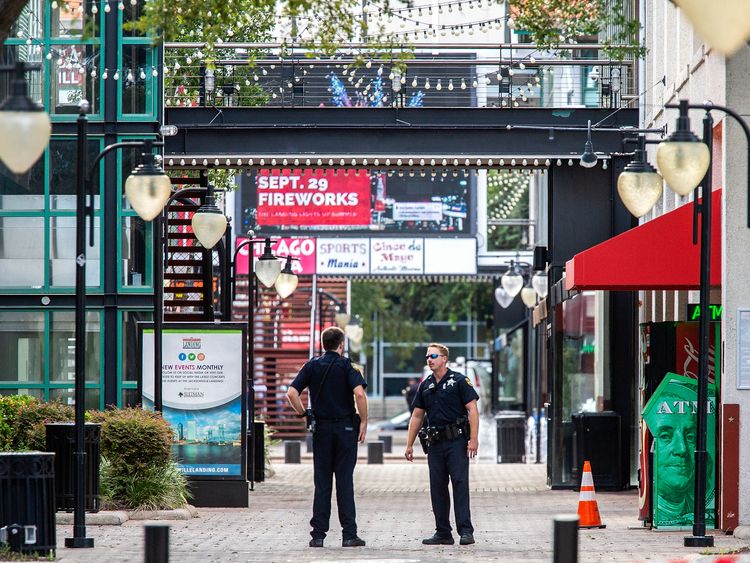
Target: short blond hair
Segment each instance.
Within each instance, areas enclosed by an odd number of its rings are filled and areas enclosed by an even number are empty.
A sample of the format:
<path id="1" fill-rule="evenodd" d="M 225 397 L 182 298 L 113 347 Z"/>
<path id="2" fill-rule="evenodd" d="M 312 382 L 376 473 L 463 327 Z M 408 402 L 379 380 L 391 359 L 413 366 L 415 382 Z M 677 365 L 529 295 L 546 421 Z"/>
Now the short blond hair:
<path id="1" fill-rule="evenodd" d="M 432 347 L 437 348 L 440 352 L 442 354 L 446 356 L 447 357 L 449 357 L 449 348 L 446 346 L 442 344 L 438 343 L 430 343 L 429 345 L 428 343 L 428 348 Z"/>

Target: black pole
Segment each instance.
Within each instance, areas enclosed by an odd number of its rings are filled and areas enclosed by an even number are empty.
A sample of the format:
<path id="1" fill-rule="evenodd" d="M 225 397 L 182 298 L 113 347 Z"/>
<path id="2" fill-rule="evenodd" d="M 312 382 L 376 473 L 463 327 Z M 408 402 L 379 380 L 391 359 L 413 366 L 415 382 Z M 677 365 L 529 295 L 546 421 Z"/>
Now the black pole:
<path id="1" fill-rule="evenodd" d="M 254 256 L 254 233 L 251 232 L 249 242 L 248 287 L 248 310 L 247 314 L 248 334 L 248 346 L 247 350 L 248 364 L 248 373 L 247 377 L 248 381 L 249 417 L 250 419 L 248 425 L 252 442 L 249 446 L 250 458 L 250 490 L 254 491 L 255 471 L 255 443 L 256 445 L 255 408 L 254 377 L 254 315 L 255 293 Z"/>
<path id="2" fill-rule="evenodd" d="M 169 525 L 161 524 L 149 524 L 145 526 L 145 563 L 169 563 Z"/>
<path id="3" fill-rule="evenodd" d="M 153 304 L 154 310 L 153 314 L 154 334 L 154 411 L 162 412 L 162 338 L 163 316 L 163 294 L 164 290 L 163 273 L 163 260 L 162 247 L 163 243 L 162 224 L 162 211 L 155 219 L 153 223 L 153 235 L 154 241 L 153 250 L 153 265 L 154 295 Z M 166 209 L 168 213 L 168 204 Z"/>
<path id="4" fill-rule="evenodd" d="M 86 115 L 90 105 L 85 100 L 81 102 L 77 122 L 77 178 L 76 201 L 76 271 L 75 284 L 76 288 L 75 301 L 75 451 L 75 492 L 73 537 L 65 538 L 65 546 L 71 548 L 94 548 L 93 538 L 86 538 L 85 515 L 86 467 L 86 454 L 84 440 L 85 410 L 85 322 L 86 288 L 85 269 L 86 253 L 85 248 L 86 208 L 85 199 L 86 195 L 87 149 L 88 121 Z"/>
<path id="5" fill-rule="evenodd" d="M 578 559 L 578 528 L 579 518 L 577 514 L 575 515 L 559 515 L 554 518 L 553 533 L 553 563 L 577 563 Z"/>
<path id="6" fill-rule="evenodd" d="M 694 506 L 693 535 L 684 537 L 684 545 L 691 547 L 709 547 L 714 545 L 713 536 L 706 535 L 705 515 L 706 509 L 706 442 L 708 399 L 707 393 L 708 379 L 709 322 L 710 274 L 712 202 L 712 150 L 713 118 L 708 110 L 703 119 L 703 142 L 707 145 L 710 157 L 708 169 L 703 179 L 701 188 L 702 200 L 700 210 L 701 217 L 700 234 L 700 290 L 699 343 L 698 358 L 699 362 L 697 396 L 697 417 L 694 482 Z"/>

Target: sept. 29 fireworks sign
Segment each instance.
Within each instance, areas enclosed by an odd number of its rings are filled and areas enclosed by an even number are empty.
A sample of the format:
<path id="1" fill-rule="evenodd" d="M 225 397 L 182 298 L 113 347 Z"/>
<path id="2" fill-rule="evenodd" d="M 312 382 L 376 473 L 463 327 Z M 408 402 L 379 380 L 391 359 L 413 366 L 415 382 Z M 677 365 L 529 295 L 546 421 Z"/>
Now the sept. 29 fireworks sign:
<path id="1" fill-rule="evenodd" d="M 265 170 L 259 171 L 256 177 L 257 199 L 256 220 L 258 225 L 269 226 L 302 226 L 335 225 L 365 226 L 370 224 L 370 198 L 371 186 L 369 174 L 365 171 L 334 174 L 331 170 Z"/>

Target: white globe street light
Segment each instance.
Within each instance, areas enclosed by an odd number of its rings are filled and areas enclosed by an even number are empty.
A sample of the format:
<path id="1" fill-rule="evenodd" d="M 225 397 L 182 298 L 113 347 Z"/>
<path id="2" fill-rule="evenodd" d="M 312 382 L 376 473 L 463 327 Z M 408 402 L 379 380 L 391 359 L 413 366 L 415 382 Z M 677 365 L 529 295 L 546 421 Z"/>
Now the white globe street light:
<path id="1" fill-rule="evenodd" d="M 192 221 L 192 228 L 195 235 L 198 240 L 205 249 L 212 249 L 225 233 L 227 225 L 227 218 L 215 204 L 214 187 L 209 184 L 204 204 L 193 214 Z"/>
<path id="2" fill-rule="evenodd" d="M 11 82 L 11 92 L 0 107 L 0 158 L 11 171 L 16 174 L 22 174 L 28 171 L 43 153 L 49 141 L 51 134 L 51 125 L 49 117 L 42 106 L 32 101 L 28 96 L 24 72 L 36 68 L 19 61 L 14 67 L 1 69 L 5 71 L 11 71 L 16 74 Z"/>

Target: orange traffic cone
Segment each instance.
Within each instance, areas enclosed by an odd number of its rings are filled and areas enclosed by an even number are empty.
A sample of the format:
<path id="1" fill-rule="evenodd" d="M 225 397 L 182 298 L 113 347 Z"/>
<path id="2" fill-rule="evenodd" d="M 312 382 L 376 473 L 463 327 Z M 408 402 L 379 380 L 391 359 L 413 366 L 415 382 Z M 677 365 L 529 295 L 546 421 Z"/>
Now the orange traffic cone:
<path id="1" fill-rule="evenodd" d="M 578 508 L 579 522 L 579 528 L 604 528 L 607 526 L 602 524 L 595 495 L 593 478 L 589 461 L 585 461 L 583 469 Z"/>

